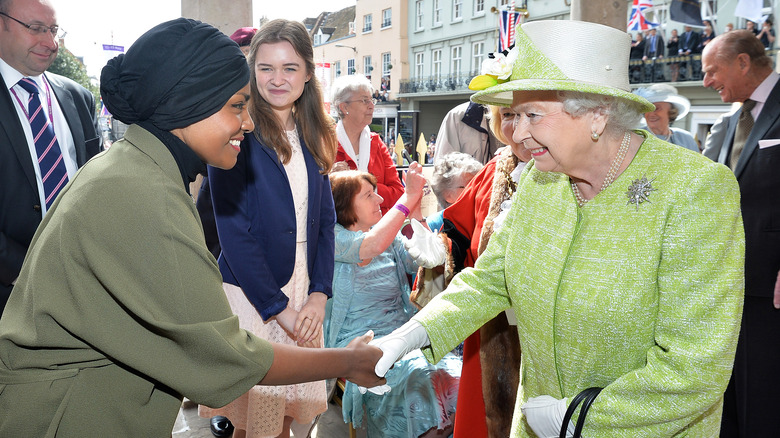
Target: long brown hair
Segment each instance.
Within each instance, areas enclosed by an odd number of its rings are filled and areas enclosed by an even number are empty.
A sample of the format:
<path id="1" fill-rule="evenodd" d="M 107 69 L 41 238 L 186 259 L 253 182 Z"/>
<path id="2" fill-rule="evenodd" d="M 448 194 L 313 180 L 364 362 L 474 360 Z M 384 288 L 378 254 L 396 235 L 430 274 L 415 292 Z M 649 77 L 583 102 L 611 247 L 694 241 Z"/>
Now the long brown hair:
<path id="1" fill-rule="evenodd" d="M 330 170 L 334 161 L 338 143 L 333 120 L 325 111 L 321 86 L 315 72 L 312 41 L 304 26 L 299 22 L 282 19 L 275 19 L 263 25 L 252 39 L 248 61 L 251 69 L 250 87 L 251 91 L 250 113 L 255 125 L 255 134 L 266 144 L 273 148 L 283 163 L 289 163 L 292 153 L 291 147 L 287 139 L 284 128 L 275 115 L 269 103 L 263 99 L 258 90 L 255 64 L 257 50 L 261 44 L 270 44 L 282 42 L 290 43 L 298 55 L 304 60 L 306 71 L 311 79 L 305 84 L 302 95 L 294 103 L 292 113 L 307 148 L 321 169 L 320 173 L 327 174 Z"/>

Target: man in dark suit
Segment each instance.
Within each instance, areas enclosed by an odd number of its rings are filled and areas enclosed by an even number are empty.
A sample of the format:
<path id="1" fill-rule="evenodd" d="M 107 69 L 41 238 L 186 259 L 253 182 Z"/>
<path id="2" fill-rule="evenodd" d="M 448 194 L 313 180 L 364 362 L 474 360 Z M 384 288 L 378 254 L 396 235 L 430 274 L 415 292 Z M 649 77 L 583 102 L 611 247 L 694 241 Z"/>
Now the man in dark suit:
<path id="1" fill-rule="evenodd" d="M 646 39 L 647 41 L 644 49 L 643 60 L 651 59 L 656 58 L 663 58 L 665 50 L 665 46 L 664 41 L 662 36 L 657 34 L 657 28 L 652 28 L 649 35 Z"/>
<path id="2" fill-rule="evenodd" d="M 652 60 L 652 64 L 648 66 L 650 82 L 659 81 L 664 81 L 662 66 L 660 63 L 656 65 L 656 59 L 660 59 L 664 57 L 665 49 L 664 41 L 662 36 L 657 34 L 657 28 L 653 28 L 649 30 L 649 35 L 646 39 L 643 55 L 643 60 Z"/>
<path id="3" fill-rule="evenodd" d="M 699 53 L 699 47 L 701 40 L 701 34 L 693 30 L 691 26 L 684 26 L 684 32 L 679 41 L 678 56 L 690 56 Z M 691 80 L 696 78 L 700 72 L 700 62 L 697 60 L 690 60 L 692 61 L 681 62 L 680 67 L 685 77 L 685 80 Z"/>
<path id="4" fill-rule="evenodd" d="M 746 244 L 745 269 L 745 303 L 733 374 L 725 396 L 721 437 L 749 437 L 777 436 L 776 414 L 780 409 L 780 381 L 776 377 L 776 368 L 780 360 L 780 265 L 780 200 L 777 193 L 780 186 L 780 77 L 773 69 L 774 61 L 765 54 L 765 48 L 750 31 L 740 30 L 722 34 L 711 41 L 704 49 L 702 61 L 705 85 L 717 91 L 724 102 L 742 102 L 743 106 L 724 121 L 727 125 L 721 144 L 712 143 L 705 151 L 705 155 L 732 168 L 739 183 Z"/>
<path id="5" fill-rule="evenodd" d="M 73 175 L 78 168 L 99 151 L 100 144 L 97 129 L 94 98 L 90 92 L 67 78 L 44 72 L 55 59 L 58 52 L 56 14 L 47 0 L 0 0 L 0 97 L 0 110 L 3 115 L 0 119 L 0 313 L 4 307 L 19 272 L 30 242 L 47 209 L 46 193 L 52 194 L 52 189 L 44 188 L 38 150 L 32 133 L 33 125 L 27 116 L 34 95 L 19 83 L 24 77 L 26 82 L 37 87 L 41 110 L 53 128 L 55 141 L 48 151 L 61 153 L 63 159 L 55 161 L 57 167 L 65 163 L 61 186 Z M 55 191 L 50 198 L 57 197 Z"/>

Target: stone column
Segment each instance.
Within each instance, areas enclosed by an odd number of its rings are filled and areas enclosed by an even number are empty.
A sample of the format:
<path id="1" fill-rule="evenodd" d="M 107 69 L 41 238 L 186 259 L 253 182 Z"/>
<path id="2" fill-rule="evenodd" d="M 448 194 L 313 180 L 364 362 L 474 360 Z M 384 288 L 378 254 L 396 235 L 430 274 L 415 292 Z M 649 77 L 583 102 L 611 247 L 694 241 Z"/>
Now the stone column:
<path id="1" fill-rule="evenodd" d="M 210 24 L 221 30 L 225 34 L 230 35 L 239 28 L 253 26 L 253 19 L 252 0 L 231 0 L 228 2 L 220 0 L 181 0 L 182 17 L 196 19 Z"/>
<path id="2" fill-rule="evenodd" d="M 628 10 L 627 6 L 629 2 L 626 0 L 572 0 L 571 5 L 571 19 L 581 21 L 592 22 L 610 26 L 625 32 L 627 28 Z"/>

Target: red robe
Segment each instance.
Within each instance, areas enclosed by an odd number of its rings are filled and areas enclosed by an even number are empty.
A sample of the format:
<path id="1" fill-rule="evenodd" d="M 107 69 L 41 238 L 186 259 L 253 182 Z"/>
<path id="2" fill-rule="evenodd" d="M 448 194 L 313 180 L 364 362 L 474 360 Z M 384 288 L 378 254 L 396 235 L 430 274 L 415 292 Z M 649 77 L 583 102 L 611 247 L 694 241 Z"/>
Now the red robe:
<path id="1" fill-rule="evenodd" d="M 488 436 L 485 406 L 482 389 L 482 372 L 480 364 L 480 334 L 478 330 L 464 341 L 463 366 L 459 386 L 453 438 L 476 438 Z M 443 217 L 452 222 L 461 234 L 470 238 L 470 246 L 464 261 L 464 267 L 472 267 L 477 257 L 482 227 L 489 210 L 493 183 L 498 157 L 495 157 L 470 181 L 455 203 L 444 210 Z"/>

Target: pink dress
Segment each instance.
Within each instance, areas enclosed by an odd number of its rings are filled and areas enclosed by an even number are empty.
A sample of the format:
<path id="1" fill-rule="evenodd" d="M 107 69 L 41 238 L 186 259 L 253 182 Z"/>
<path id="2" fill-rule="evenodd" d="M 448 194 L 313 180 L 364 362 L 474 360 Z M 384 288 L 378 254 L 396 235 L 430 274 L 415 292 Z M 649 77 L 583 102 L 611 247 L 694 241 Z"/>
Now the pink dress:
<path id="1" fill-rule="evenodd" d="M 318 415 L 327 410 L 327 398 L 325 381 L 281 386 L 255 386 L 249 391 L 223 408 L 213 409 L 199 405 L 199 416 L 207 418 L 218 415 L 227 416 L 236 428 L 247 430 L 247 437 L 275 437 L 281 433 L 285 416 L 294 418 L 298 423 L 305 424 L 309 423 Z M 292 276 L 287 284 L 281 288 L 289 300 L 288 306 L 300 311 L 308 298 L 309 277 L 307 263 L 307 247 L 306 240 L 308 200 L 308 181 L 305 162 L 297 132 L 294 130 L 286 132 L 293 151 L 291 159 L 284 167 L 287 174 L 296 208 L 297 236 L 295 264 Z M 296 345 L 295 341 L 287 335 L 286 331 L 273 319 L 265 323 L 239 287 L 228 283 L 222 284 L 233 312 L 239 317 L 240 326 L 260 337 L 274 343 Z"/>

